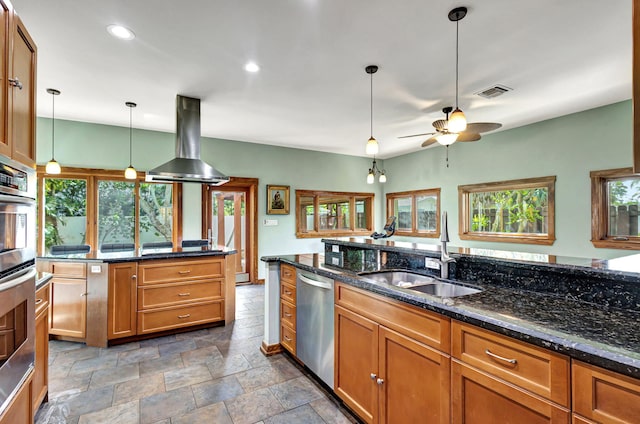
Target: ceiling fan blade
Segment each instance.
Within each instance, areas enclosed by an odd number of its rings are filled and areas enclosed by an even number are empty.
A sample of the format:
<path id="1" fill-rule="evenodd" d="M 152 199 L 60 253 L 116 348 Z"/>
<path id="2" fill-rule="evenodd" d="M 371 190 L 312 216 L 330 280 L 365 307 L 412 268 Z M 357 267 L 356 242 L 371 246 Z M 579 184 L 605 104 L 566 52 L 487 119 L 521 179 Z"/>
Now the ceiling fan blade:
<path id="1" fill-rule="evenodd" d="M 473 132 L 465 131 L 458 134 L 458 139 L 457 137 L 456 142 L 471 142 L 476 141 L 481 139 L 481 135 L 479 133 Z"/>
<path id="2" fill-rule="evenodd" d="M 424 133 L 409 135 L 397 137 L 400 139 L 405 138 L 409 138 L 419 136 L 431 135 L 436 134 L 433 132 L 429 132 L 431 133 Z"/>
<path id="3" fill-rule="evenodd" d="M 465 131 L 476 133 L 482 133 L 492 131 L 499 128 L 503 125 L 499 123 L 468 123 Z"/>
<path id="4" fill-rule="evenodd" d="M 432 124 L 434 128 L 438 131 L 443 131 L 447 129 L 448 125 L 448 124 L 447 120 L 444 120 L 441 119 L 434 121 Z"/>
<path id="5" fill-rule="evenodd" d="M 421 147 L 427 147 L 432 145 L 435 143 L 437 143 L 437 141 L 436 137 L 432 137 L 428 139 L 421 144 Z"/>

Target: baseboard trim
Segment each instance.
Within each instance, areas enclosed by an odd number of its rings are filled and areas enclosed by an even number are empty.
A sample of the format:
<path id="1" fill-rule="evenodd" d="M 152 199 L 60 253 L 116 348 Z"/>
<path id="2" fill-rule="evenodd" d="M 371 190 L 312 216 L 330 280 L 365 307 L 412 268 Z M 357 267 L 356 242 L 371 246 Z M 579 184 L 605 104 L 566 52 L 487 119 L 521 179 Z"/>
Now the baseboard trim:
<path id="1" fill-rule="evenodd" d="M 270 345 L 267 345 L 264 339 L 261 345 L 260 350 L 265 356 L 270 356 L 284 352 L 282 347 L 279 343 Z"/>
<path id="2" fill-rule="evenodd" d="M 265 279 L 258 279 L 256 282 L 257 285 L 264 285 L 265 283 Z"/>

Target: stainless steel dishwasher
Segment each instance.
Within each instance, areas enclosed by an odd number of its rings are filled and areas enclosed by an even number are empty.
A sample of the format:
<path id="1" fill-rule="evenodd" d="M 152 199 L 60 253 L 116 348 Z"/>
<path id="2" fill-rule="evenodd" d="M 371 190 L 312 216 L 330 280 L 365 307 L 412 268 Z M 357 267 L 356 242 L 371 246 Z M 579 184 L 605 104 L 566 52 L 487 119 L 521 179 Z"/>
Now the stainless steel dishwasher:
<path id="1" fill-rule="evenodd" d="M 323 381 L 332 389 L 334 388 L 334 280 L 311 273 L 305 273 L 298 269 L 297 276 L 296 321 L 297 325 L 296 336 L 297 340 L 296 349 L 296 356 Z"/>

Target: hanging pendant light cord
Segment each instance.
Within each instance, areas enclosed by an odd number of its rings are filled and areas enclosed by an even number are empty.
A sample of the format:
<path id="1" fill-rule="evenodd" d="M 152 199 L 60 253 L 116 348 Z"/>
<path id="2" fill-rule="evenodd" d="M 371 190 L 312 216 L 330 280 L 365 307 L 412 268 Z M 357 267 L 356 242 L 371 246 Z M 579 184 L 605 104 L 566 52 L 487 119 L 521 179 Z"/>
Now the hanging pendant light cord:
<path id="1" fill-rule="evenodd" d="M 130 107 L 130 146 L 129 145 L 130 149 L 130 168 L 132 164 L 132 107 Z"/>
<path id="2" fill-rule="evenodd" d="M 55 135 L 54 137 L 55 131 L 55 96 L 56 95 L 52 94 L 52 158 L 54 158 L 55 147 L 54 142 L 55 144 Z"/>
<path id="3" fill-rule="evenodd" d="M 456 21 L 456 109 L 458 109 L 458 88 L 459 70 L 458 72 L 459 64 L 459 35 L 458 31 L 459 25 L 459 21 Z"/>
<path id="4" fill-rule="evenodd" d="M 373 124 L 373 78 L 373 73 L 371 73 L 370 76 L 370 137 L 373 138 L 373 134 L 372 130 Z"/>

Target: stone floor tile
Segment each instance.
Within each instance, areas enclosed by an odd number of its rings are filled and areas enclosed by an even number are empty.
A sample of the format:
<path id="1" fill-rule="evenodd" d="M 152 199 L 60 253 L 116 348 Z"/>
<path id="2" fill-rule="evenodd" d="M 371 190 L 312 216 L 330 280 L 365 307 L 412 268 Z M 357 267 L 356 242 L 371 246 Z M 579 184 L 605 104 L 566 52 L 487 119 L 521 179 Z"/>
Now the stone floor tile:
<path id="1" fill-rule="evenodd" d="M 176 341 L 176 336 L 174 335 L 167 335 L 169 336 L 165 336 L 143 340 L 139 342 L 139 346 L 141 347 L 154 346 L 158 346 L 162 344 L 171 343 Z"/>
<path id="2" fill-rule="evenodd" d="M 162 356 L 169 356 L 173 354 L 180 353 L 196 349 L 195 341 L 192 339 L 187 339 L 189 340 L 184 340 L 158 345 L 159 354 Z"/>
<path id="3" fill-rule="evenodd" d="M 185 366 L 204 363 L 208 361 L 223 357 L 222 355 L 216 346 L 210 346 L 206 347 L 198 348 L 197 349 L 184 352 L 180 353 Z"/>
<path id="4" fill-rule="evenodd" d="M 212 404 L 217 403 L 234 398 L 244 393 L 244 391 L 237 379 L 233 376 L 229 376 L 198 384 L 191 386 L 197 407 L 200 408 Z"/>
<path id="5" fill-rule="evenodd" d="M 115 406 L 91 413 L 82 415 L 79 418 L 79 424 L 139 424 L 139 410 L 138 401 L 136 400 L 127 403 Z"/>
<path id="6" fill-rule="evenodd" d="M 253 337 L 260 336 L 261 337 L 264 333 L 264 325 L 254 325 L 256 326 L 244 327 L 235 327 L 231 335 L 231 339 L 245 339 Z"/>
<path id="7" fill-rule="evenodd" d="M 49 399 L 53 400 L 59 397 L 71 395 L 86 391 L 89 387 L 92 374 L 91 372 L 80 375 L 66 376 L 60 379 L 50 372 L 49 375 Z"/>
<path id="8" fill-rule="evenodd" d="M 90 359 L 99 356 L 100 352 L 100 348 L 88 347 L 80 344 L 81 347 L 77 349 L 69 350 L 58 353 L 55 360 L 52 364 L 59 365 L 74 363 L 80 360 Z"/>
<path id="9" fill-rule="evenodd" d="M 171 371 L 164 372 L 164 378 L 166 390 L 169 391 L 182 387 L 204 382 L 212 379 L 211 375 L 207 366 L 203 364 L 198 364 Z"/>
<path id="10" fill-rule="evenodd" d="M 282 406 L 268 389 L 264 388 L 256 391 L 239 396 L 231 400 L 225 401 L 225 404 L 234 424 L 251 424 L 256 422 L 278 414 L 285 410 Z"/>
<path id="11" fill-rule="evenodd" d="M 118 361 L 118 355 L 116 351 L 107 355 L 100 355 L 87 359 L 79 360 L 73 363 L 68 374 L 70 376 L 78 374 L 83 374 L 107 368 L 112 368 L 116 366 Z"/>
<path id="12" fill-rule="evenodd" d="M 217 358 L 207 361 L 206 364 L 213 379 L 218 378 L 238 373 L 252 368 L 251 364 L 250 364 L 242 353 L 237 355 Z"/>
<path id="13" fill-rule="evenodd" d="M 293 409 L 310 402 L 324 397 L 324 394 L 306 377 L 302 376 L 295 379 L 286 381 L 286 382 L 269 387 L 269 389 L 280 402 L 285 409 Z"/>
<path id="14" fill-rule="evenodd" d="M 124 403 L 153 395 L 154 394 L 165 392 L 164 376 L 161 372 L 156 374 L 150 375 L 131 380 L 121 383 L 116 384 L 115 389 L 113 404 L 116 405 Z"/>
<path id="15" fill-rule="evenodd" d="M 177 341 L 191 339 L 206 335 L 208 334 L 208 329 L 199 329 L 201 330 L 197 330 L 178 334 L 174 335 Z"/>
<path id="16" fill-rule="evenodd" d="M 49 346 L 50 353 L 55 353 L 69 351 L 79 349 L 85 345 L 74 342 L 63 341 L 57 340 L 51 340 Z"/>
<path id="17" fill-rule="evenodd" d="M 92 389 L 82 392 L 58 398 L 55 403 L 64 410 L 66 408 L 68 417 L 78 417 L 85 414 L 101 410 L 106 408 L 111 407 L 113 398 L 114 386 L 107 386 L 94 389 Z"/>
<path id="18" fill-rule="evenodd" d="M 325 397 L 313 401 L 309 404 L 322 418 L 327 424 L 349 424 L 358 423 L 355 419 L 342 412 L 340 407 L 338 406 L 337 401 Z"/>
<path id="19" fill-rule="evenodd" d="M 159 352 L 157 346 L 149 346 L 145 347 L 139 348 L 138 349 L 120 352 L 118 356 L 118 365 L 128 364 L 145 361 L 153 359 L 159 358 Z"/>
<path id="20" fill-rule="evenodd" d="M 271 385 L 283 382 L 285 379 L 281 373 L 276 369 L 269 366 L 253 368 L 235 375 L 245 391 L 248 392 L 267 387 Z"/>
<path id="21" fill-rule="evenodd" d="M 166 356 L 162 356 L 156 359 L 139 362 L 139 370 L 141 376 L 146 375 L 158 373 L 162 373 L 167 371 L 176 370 L 185 366 L 179 353 L 174 355 Z"/>
<path id="22" fill-rule="evenodd" d="M 173 417 L 171 420 L 171 424 L 191 424 L 200 423 L 223 424 L 234 424 L 230 417 L 224 403 L 216 403 L 195 410 L 179 417 Z"/>
<path id="23" fill-rule="evenodd" d="M 270 365 L 281 373 L 284 379 L 287 380 L 297 378 L 304 374 L 301 368 L 293 363 L 293 361 L 289 359 L 283 354 L 276 357 L 271 361 Z"/>
<path id="24" fill-rule="evenodd" d="M 184 387 L 174 390 L 156 394 L 140 399 L 140 421 L 142 424 L 153 423 L 174 416 L 180 416 L 192 411 L 196 408 L 195 401 L 190 387 Z"/>
<path id="25" fill-rule="evenodd" d="M 317 413 L 313 408 L 308 405 L 304 405 L 270 417 L 264 420 L 264 424 L 289 424 L 293 423 L 316 424 L 325 424 L 324 420 Z"/>
<path id="26" fill-rule="evenodd" d="M 93 371 L 89 388 L 91 389 L 103 386 L 112 385 L 122 382 L 139 378 L 139 368 L 137 363 L 113 368 L 102 369 L 97 371 Z"/>

